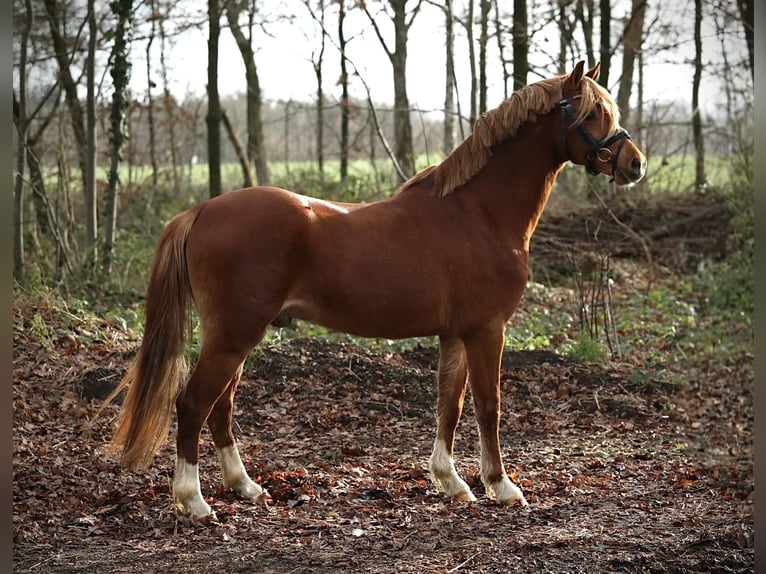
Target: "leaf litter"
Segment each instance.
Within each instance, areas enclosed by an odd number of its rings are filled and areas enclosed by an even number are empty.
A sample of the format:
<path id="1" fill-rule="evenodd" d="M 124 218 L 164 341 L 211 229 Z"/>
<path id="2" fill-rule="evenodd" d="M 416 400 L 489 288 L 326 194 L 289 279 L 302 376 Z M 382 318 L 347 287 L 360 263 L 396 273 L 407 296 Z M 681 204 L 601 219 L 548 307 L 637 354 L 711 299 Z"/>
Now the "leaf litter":
<path id="1" fill-rule="evenodd" d="M 216 454 L 209 436 L 203 431 L 200 466 L 203 493 L 218 515 L 217 523 L 196 524 L 172 510 L 173 433 L 147 472 L 129 472 L 103 454 L 118 407 L 113 404 L 89 427 L 106 388 L 121 378 L 137 343 L 115 328 L 107 343 L 78 344 L 67 334 L 53 335 L 45 347 L 25 329 L 33 309 L 15 308 L 13 392 L 13 570 L 21 572 L 201 572 L 501 572 L 752 572 L 754 567 L 752 361 L 746 360 L 695 366 L 697 379 L 682 388 L 665 381 L 632 376 L 629 368 L 583 366 L 549 351 L 508 351 L 503 355 L 501 444 L 508 473 L 524 489 L 529 509 L 500 507 L 488 500 L 480 480 L 478 438 L 469 395 L 456 440 L 456 466 L 479 499 L 474 503 L 452 503 L 437 493 L 428 478 L 427 462 L 434 436 L 436 349 L 424 344 L 396 354 L 324 339 L 294 339 L 264 346 L 254 367 L 246 370 L 236 400 L 235 431 L 247 470 L 272 496 L 268 507 L 253 505 L 222 488 Z"/>

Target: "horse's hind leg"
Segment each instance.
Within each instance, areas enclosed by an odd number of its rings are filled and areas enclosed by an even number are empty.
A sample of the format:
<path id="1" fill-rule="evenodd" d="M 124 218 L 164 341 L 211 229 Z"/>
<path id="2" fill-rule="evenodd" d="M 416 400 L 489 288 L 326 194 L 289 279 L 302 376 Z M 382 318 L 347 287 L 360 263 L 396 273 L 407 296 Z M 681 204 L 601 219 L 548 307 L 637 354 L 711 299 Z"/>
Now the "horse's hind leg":
<path id="1" fill-rule="evenodd" d="M 453 452 L 455 432 L 462 412 L 466 389 L 467 366 L 464 346 L 461 340 L 456 337 L 441 337 L 440 342 L 440 353 L 438 373 L 437 430 L 432 454 L 429 461 L 429 468 L 432 480 L 439 491 L 457 500 L 468 501 L 476 500 L 469 487 L 458 475 L 453 460 Z"/>
<path id="2" fill-rule="evenodd" d="M 235 374 L 230 381 L 226 389 L 215 404 L 207 420 L 215 444 L 218 450 L 222 469 L 222 478 L 224 487 L 231 489 L 254 502 L 261 502 L 267 495 L 263 489 L 250 478 L 241 460 L 232 429 L 232 422 L 234 398 L 241 376 L 243 365 L 241 363 Z"/>
<path id="3" fill-rule="evenodd" d="M 216 339 L 211 337 L 210 342 L 203 340 L 199 358 L 184 392 L 178 398 L 176 402 L 178 423 L 177 440 L 177 461 L 173 487 L 174 504 L 177 509 L 189 512 L 192 518 L 203 520 L 214 517 L 211 508 L 202 497 L 198 474 L 199 444 L 200 431 L 211 412 L 214 406 L 227 389 L 249 350 L 239 350 L 222 344 L 220 338 Z"/>
<path id="4" fill-rule="evenodd" d="M 528 505 L 521 491 L 510 479 L 504 470 L 499 443 L 499 425 L 501 400 L 499 375 L 504 333 L 502 326 L 498 328 L 489 328 L 469 338 L 464 339 L 468 362 L 469 376 L 477 421 L 479 426 L 481 450 L 481 475 L 488 497 L 502 504 L 512 504 L 518 501 L 523 506 Z"/>

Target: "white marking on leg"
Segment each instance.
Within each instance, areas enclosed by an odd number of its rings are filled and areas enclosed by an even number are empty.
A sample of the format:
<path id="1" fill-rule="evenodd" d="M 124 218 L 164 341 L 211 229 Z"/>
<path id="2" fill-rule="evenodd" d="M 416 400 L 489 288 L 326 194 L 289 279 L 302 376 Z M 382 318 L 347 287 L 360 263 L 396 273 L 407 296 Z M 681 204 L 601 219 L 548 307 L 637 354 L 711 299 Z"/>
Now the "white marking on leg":
<path id="1" fill-rule="evenodd" d="M 469 487 L 459 476 L 454 465 L 454 462 L 447 449 L 443 439 L 437 438 L 435 441 L 433 451 L 429 461 L 429 468 L 433 482 L 439 491 L 452 498 L 462 501 L 475 501 L 476 499 Z"/>
<path id="2" fill-rule="evenodd" d="M 206 519 L 210 517 L 214 518 L 215 516 L 210 507 L 202 497 L 197 464 L 190 464 L 183 458 L 179 456 L 177 460 L 173 486 L 174 507 L 181 512 L 187 512 L 195 519 Z"/>
<path id="3" fill-rule="evenodd" d="M 234 490 L 242 496 L 248 498 L 254 502 L 260 502 L 268 495 L 262 488 L 249 477 L 240 457 L 236 444 L 233 444 L 222 448 L 218 450 L 221 463 L 223 484 L 227 488 Z"/>
<path id="4" fill-rule="evenodd" d="M 494 483 L 489 481 L 488 477 L 491 476 L 493 470 L 490 466 L 489 462 L 490 458 L 487 454 L 487 449 L 483 440 L 481 440 L 481 477 L 488 497 L 503 505 L 512 505 L 518 501 L 521 506 L 529 506 L 522 492 L 510 479 L 504 471 L 501 479 Z"/>

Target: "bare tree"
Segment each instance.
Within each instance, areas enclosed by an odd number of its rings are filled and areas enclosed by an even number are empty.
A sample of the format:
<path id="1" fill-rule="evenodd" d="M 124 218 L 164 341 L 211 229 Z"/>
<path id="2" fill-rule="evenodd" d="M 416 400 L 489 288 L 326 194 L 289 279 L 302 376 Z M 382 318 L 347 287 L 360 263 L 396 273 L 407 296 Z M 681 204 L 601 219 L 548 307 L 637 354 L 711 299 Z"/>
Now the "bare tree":
<path id="1" fill-rule="evenodd" d="M 509 96 L 509 89 L 508 91 L 510 75 L 508 72 L 507 64 L 508 64 L 505 54 L 505 37 L 501 20 L 499 2 L 495 0 L 494 4 L 495 8 L 494 20 L 496 40 L 497 40 L 499 56 L 503 80 L 504 98 L 506 100 Z"/>
<path id="2" fill-rule="evenodd" d="M 454 22 L 453 5 L 452 0 L 445 0 L 444 6 L 445 22 L 445 45 L 446 57 L 444 114 L 442 151 L 446 157 L 455 146 L 455 133 L 454 120 L 455 106 L 454 102 L 455 84 L 454 53 Z"/>
<path id="3" fill-rule="evenodd" d="M 611 0 L 600 0 L 600 67 L 599 82 L 603 87 L 608 88 L 608 86 L 611 64 Z"/>
<path id="4" fill-rule="evenodd" d="M 206 117 L 208 150 L 209 178 L 209 196 L 214 197 L 220 195 L 222 190 L 221 177 L 221 142 L 220 138 L 221 108 L 218 87 L 218 47 L 220 31 L 220 10 L 218 0 L 208 0 L 209 35 L 208 40 L 208 83 L 207 87 L 208 105 Z"/>
<path id="5" fill-rule="evenodd" d="M 630 16 L 625 28 L 623 43 L 623 65 L 616 102 L 622 113 L 623 124 L 630 126 L 630 98 L 634 82 L 634 74 L 635 60 L 642 47 L 644 28 L 644 20 L 647 0 L 632 0 L 632 7 Z"/>
<path id="6" fill-rule="evenodd" d="M 133 15 L 133 0 L 115 0 L 110 5 L 117 19 L 117 23 L 114 35 L 114 43 L 110 60 L 112 61 L 111 72 L 114 87 L 110 112 L 110 165 L 106 198 L 106 218 L 103 259 L 103 271 L 108 275 L 111 271 L 113 251 L 116 231 L 118 183 L 122 148 L 125 137 L 123 126 L 126 111 L 129 104 L 127 93 L 131 67 L 129 50 Z"/>
<path id="7" fill-rule="evenodd" d="M 387 14 L 394 27 L 394 50 L 390 49 L 382 34 L 377 20 L 369 11 L 366 4 L 362 3 L 363 8 L 371 23 L 376 34 L 392 65 L 394 86 L 394 109 L 395 155 L 400 167 L 407 176 L 413 175 L 415 170 L 409 102 L 407 93 L 406 78 L 407 48 L 407 39 L 410 28 L 421 7 L 422 0 L 417 0 L 408 17 L 407 0 L 389 0 L 385 2 L 391 9 L 393 14 Z"/>
<path id="8" fill-rule="evenodd" d="M 594 5 L 593 0 L 576 0 L 575 15 L 581 26 L 585 43 L 586 54 L 589 67 L 593 67 L 596 63 L 595 53 L 593 43 L 593 33 Z"/>
<path id="9" fill-rule="evenodd" d="M 694 72 L 692 91 L 692 127 L 694 144 L 696 157 L 695 166 L 695 186 L 698 191 L 704 189 L 706 179 L 704 161 L 704 145 L 702 131 L 701 114 L 699 104 L 699 94 L 702 72 L 702 37 L 701 33 L 702 13 L 702 0 L 695 0 L 694 27 L 694 43 L 695 47 Z"/>
<path id="10" fill-rule="evenodd" d="M 87 6 L 88 12 L 87 16 L 89 36 L 88 41 L 88 54 L 86 62 L 87 87 L 86 104 L 86 159 L 85 192 L 87 218 L 86 267 L 95 267 L 98 255 L 98 249 L 96 241 L 98 229 L 97 202 L 97 185 L 96 178 L 97 156 L 96 105 L 95 72 L 95 59 L 98 33 L 94 0 L 88 0 Z"/>
<path id="11" fill-rule="evenodd" d="M 479 114 L 484 113 L 487 109 L 487 47 L 489 35 L 488 29 L 489 27 L 489 16 L 492 5 L 492 0 L 480 0 L 480 16 L 479 25 L 480 29 L 479 42 L 479 97 L 478 110 Z"/>
<path id="12" fill-rule="evenodd" d="M 62 7 L 54 0 L 44 0 L 45 12 L 48 21 L 51 38 L 59 71 L 59 79 L 65 95 L 65 100 L 68 108 L 77 157 L 82 179 L 82 188 L 85 195 L 86 211 L 86 249 L 89 256 L 94 256 L 96 249 L 97 219 L 95 192 L 95 186 L 89 187 L 87 150 L 88 150 L 84 112 L 77 91 L 77 83 L 72 75 L 71 64 L 71 49 L 78 44 L 77 38 L 73 43 L 70 38 L 65 38 L 62 31 L 64 14 Z"/>
<path id="13" fill-rule="evenodd" d="M 571 48 L 574 30 L 574 22 L 571 22 L 567 13 L 567 9 L 570 4 L 570 0 L 558 0 L 558 16 L 559 40 L 558 73 L 562 74 L 566 73 L 568 66 L 567 57 L 567 53 Z"/>
<path id="14" fill-rule="evenodd" d="M 513 75 L 514 80 L 513 85 L 515 90 L 522 88 L 527 84 L 527 77 L 529 70 L 528 57 L 529 43 L 528 29 L 527 6 L 526 0 L 514 0 L 513 25 L 513 43 L 512 41 L 514 68 Z"/>
<path id="15" fill-rule="evenodd" d="M 248 139 L 247 150 L 256 172 L 256 177 L 260 185 L 269 185 L 271 180 L 264 141 L 262 113 L 262 98 L 260 84 L 253 47 L 253 30 L 255 14 L 255 8 L 254 3 L 247 12 L 248 24 L 248 33 L 246 37 L 239 20 L 241 15 L 244 11 L 245 0 L 227 0 L 226 5 L 226 14 L 230 30 L 236 42 L 244 63 L 247 89 L 247 111 Z"/>
<path id="16" fill-rule="evenodd" d="M 14 208 L 13 212 L 14 224 L 14 278 L 21 283 L 24 278 L 25 252 L 24 245 L 24 230 L 23 207 L 24 175 L 26 160 L 28 122 L 27 117 L 27 65 L 28 41 L 34 20 L 34 13 L 31 0 L 25 0 L 24 25 L 22 29 L 19 68 L 19 81 L 18 118 L 16 122 L 18 137 L 15 186 L 14 191 Z"/>
<path id="17" fill-rule="evenodd" d="M 345 35 L 345 21 L 346 15 L 345 0 L 338 0 L 339 9 L 338 20 L 338 42 L 340 57 L 341 74 L 339 80 L 341 88 L 340 109 L 340 115 L 341 119 L 340 128 L 340 177 L 341 181 L 346 181 L 348 173 L 349 137 L 349 121 L 350 105 L 348 89 L 348 81 L 347 58 L 346 52 L 347 42 Z"/>
<path id="18" fill-rule="evenodd" d="M 751 78 L 754 82 L 754 0 L 738 0 L 737 4 L 740 11 L 740 15 L 744 30 L 748 50 L 749 60 L 749 66 L 751 74 Z"/>

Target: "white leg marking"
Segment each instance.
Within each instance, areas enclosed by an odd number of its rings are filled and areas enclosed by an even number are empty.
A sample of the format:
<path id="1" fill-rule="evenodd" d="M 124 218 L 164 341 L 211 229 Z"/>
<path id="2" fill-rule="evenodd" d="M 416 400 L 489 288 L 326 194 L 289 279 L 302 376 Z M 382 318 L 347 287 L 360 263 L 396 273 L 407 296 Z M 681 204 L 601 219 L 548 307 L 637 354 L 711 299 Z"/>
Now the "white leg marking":
<path id="1" fill-rule="evenodd" d="M 174 507 L 181 512 L 188 512 L 193 519 L 201 519 L 216 518 L 210 507 L 205 501 L 202 496 L 198 472 L 198 465 L 188 463 L 183 457 L 178 457 L 177 460 L 173 486 Z"/>
<path id="2" fill-rule="evenodd" d="M 457 472 L 452 458 L 449 454 L 445 443 L 441 438 L 437 438 L 435 442 L 432 454 L 429 460 L 429 468 L 433 482 L 439 491 L 450 497 L 460 501 L 475 501 L 476 499 L 469 487 L 460 477 Z"/>
<path id="3" fill-rule="evenodd" d="M 487 495 L 490 499 L 494 500 L 503 505 L 512 505 L 517 502 L 524 507 L 529 506 L 522 492 L 510 479 L 504 471 L 502 478 L 497 482 L 492 483 L 488 479 L 492 470 L 489 467 L 489 456 L 486 455 L 486 449 L 483 439 L 481 442 L 481 475 Z"/>
<path id="4" fill-rule="evenodd" d="M 242 496 L 248 498 L 254 502 L 262 502 L 268 495 L 264 489 L 260 486 L 251 480 L 241 460 L 236 444 L 219 449 L 219 455 L 221 463 L 223 483 L 225 487 L 234 490 Z"/>

